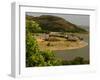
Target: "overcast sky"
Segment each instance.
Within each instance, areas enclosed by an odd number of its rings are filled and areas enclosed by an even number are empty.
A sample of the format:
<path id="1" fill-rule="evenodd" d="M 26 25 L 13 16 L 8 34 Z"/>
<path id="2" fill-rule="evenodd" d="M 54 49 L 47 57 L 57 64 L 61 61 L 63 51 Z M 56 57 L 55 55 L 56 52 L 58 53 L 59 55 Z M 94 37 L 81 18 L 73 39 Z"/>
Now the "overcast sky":
<path id="1" fill-rule="evenodd" d="M 85 15 L 73 14 L 58 14 L 44 13 L 38 13 L 30 12 L 25 13 L 28 15 L 35 16 L 45 15 L 49 15 L 58 16 L 63 18 L 77 25 L 89 26 L 89 15 Z"/>

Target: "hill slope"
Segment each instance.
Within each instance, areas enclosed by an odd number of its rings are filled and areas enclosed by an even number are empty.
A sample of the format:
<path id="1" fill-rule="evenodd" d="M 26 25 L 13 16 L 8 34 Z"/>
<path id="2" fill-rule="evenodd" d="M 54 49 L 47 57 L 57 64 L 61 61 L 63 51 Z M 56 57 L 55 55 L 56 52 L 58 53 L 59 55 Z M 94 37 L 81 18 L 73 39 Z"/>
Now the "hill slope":
<path id="1" fill-rule="evenodd" d="M 87 32 L 85 29 L 81 28 L 70 22 L 62 18 L 57 16 L 47 15 L 42 15 L 38 17 L 31 16 L 27 15 L 26 18 L 28 20 L 33 20 L 37 22 L 38 24 L 39 22 L 40 27 L 44 30 L 58 32 Z"/>

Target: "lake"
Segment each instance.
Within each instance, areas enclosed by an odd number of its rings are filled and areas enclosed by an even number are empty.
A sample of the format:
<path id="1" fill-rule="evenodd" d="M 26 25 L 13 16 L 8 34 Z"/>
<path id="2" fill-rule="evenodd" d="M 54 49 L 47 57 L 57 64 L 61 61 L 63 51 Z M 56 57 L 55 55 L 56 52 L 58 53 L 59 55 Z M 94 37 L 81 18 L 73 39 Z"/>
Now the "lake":
<path id="1" fill-rule="evenodd" d="M 76 57 L 82 57 L 86 60 L 89 60 L 89 34 L 76 34 L 79 36 L 83 38 L 86 43 L 87 41 L 88 45 L 82 48 L 77 49 L 65 50 L 59 50 L 53 52 L 55 52 L 55 56 L 58 58 L 65 60 L 71 60 L 75 58 Z"/>

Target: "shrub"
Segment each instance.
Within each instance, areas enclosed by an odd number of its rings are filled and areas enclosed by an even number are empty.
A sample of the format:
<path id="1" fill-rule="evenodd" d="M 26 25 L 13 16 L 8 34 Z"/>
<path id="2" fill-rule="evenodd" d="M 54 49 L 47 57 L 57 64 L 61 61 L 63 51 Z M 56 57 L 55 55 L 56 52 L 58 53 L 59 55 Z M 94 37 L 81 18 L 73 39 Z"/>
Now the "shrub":
<path id="1" fill-rule="evenodd" d="M 51 46 L 51 44 L 49 43 L 47 43 L 47 46 Z"/>
<path id="2" fill-rule="evenodd" d="M 87 60 L 83 60 L 85 59 L 81 57 L 77 57 L 74 59 L 69 61 L 65 60 L 62 61 L 62 65 L 72 65 L 85 64 L 89 64 L 89 61 Z"/>
<path id="3" fill-rule="evenodd" d="M 31 56 L 31 55 L 39 52 L 39 48 L 36 40 L 34 37 L 33 38 L 31 33 L 27 33 L 26 36 L 26 57 Z"/>
<path id="4" fill-rule="evenodd" d="M 55 37 L 51 37 L 47 40 L 50 41 L 60 41 L 60 39 Z"/>
<path id="5" fill-rule="evenodd" d="M 52 51 L 48 50 L 44 51 L 40 51 L 40 50 L 37 43 L 36 39 L 34 37 L 33 38 L 31 33 L 27 33 L 26 36 L 26 66 L 28 67 L 41 66 L 52 66 L 61 64 L 61 62 L 57 59 L 55 57 L 54 53 Z"/>
<path id="6" fill-rule="evenodd" d="M 38 23 L 34 21 L 28 20 L 26 20 L 26 32 L 37 33 L 38 32 L 42 32 L 42 30 Z"/>

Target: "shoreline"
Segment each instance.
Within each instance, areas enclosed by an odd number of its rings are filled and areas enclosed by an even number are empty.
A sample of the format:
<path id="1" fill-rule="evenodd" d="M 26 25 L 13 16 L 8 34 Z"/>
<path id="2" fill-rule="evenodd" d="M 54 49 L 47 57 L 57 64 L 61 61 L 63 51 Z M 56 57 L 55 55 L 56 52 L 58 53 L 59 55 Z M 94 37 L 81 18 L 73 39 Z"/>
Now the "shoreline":
<path id="1" fill-rule="evenodd" d="M 70 47 L 66 49 L 58 49 L 61 50 L 70 50 L 79 49 L 84 47 L 88 45 L 89 44 L 85 42 L 85 45 L 83 45 L 79 47 Z"/>
<path id="2" fill-rule="evenodd" d="M 42 51 L 45 50 L 54 50 L 52 51 L 61 50 L 68 50 L 79 49 L 84 47 L 88 45 L 88 43 L 84 41 L 70 42 L 69 40 L 69 43 L 61 42 L 57 42 L 59 43 L 55 45 L 57 46 L 53 46 L 47 47 L 49 46 L 44 45 L 44 42 L 40 43 L 39 42 L 39 46 Z M 56 42 L 51 43 L 54 44 Z M 65 46 L 68 45 L 69 44 L 69 46 Z M 68 41 L 67 40 L 67 42 L 68 42 Z M 46 42 L 45 43 L 46 45 Z M 58 47 L 58 45 L 59 45 L 59 46 Z"/>

